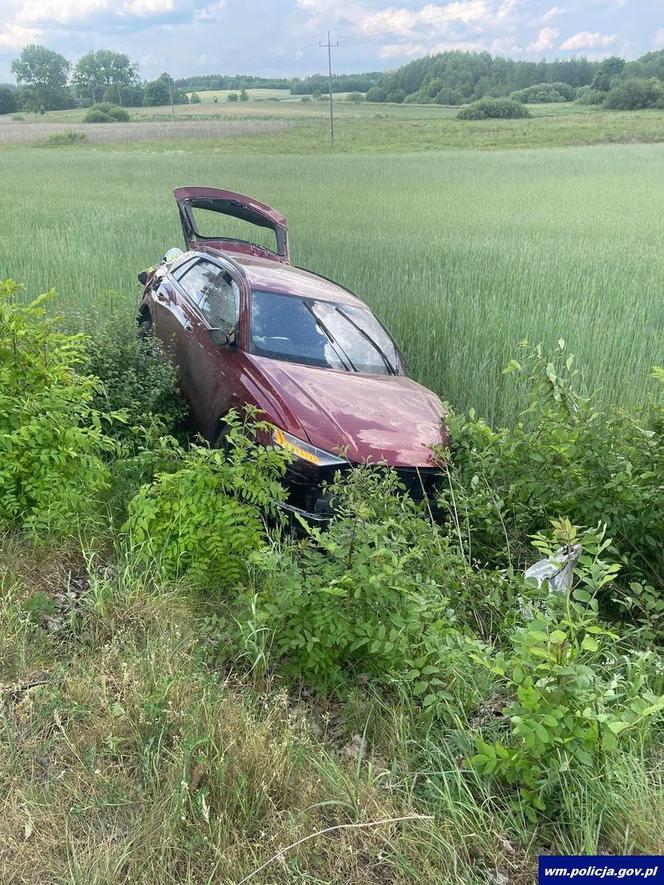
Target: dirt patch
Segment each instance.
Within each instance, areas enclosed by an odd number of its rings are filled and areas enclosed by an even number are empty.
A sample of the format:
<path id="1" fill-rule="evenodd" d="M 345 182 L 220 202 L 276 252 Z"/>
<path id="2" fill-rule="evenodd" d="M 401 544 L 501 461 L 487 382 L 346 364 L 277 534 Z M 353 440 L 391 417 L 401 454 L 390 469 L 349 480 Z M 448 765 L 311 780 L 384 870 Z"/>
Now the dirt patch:
<path id="1" fill-rule="evenodd" d="M 265 135 L 281 131 L 289 126 L 289 122 L 272 120 L 231 120 L 189 121 L 183 120 L 166 122 L 139 122 L 100 124 L 29 122 L 8 122 L 0 124 L 0 144 L 36 144 L 45 141 L 51 135 L 74 131 L 83 133 L 89 142 L 97 144 L 137 141 L 195 139 L 223 139 L 250 135 Z"/>

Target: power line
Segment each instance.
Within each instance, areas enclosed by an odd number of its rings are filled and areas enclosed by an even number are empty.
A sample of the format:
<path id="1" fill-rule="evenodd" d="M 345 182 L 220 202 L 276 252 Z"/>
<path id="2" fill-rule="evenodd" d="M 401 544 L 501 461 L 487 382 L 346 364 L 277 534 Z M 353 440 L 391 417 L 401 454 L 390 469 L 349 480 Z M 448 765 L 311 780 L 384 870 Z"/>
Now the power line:
<path id="1" fill-rule="evenodd" d="M 330 129 L 330 133 L 331 147 L 334 148 L 334 125 L 333 102 L 332 77 L 331 48 L 339 46 L 339 42 L 332 43 L 330 37 L 330 30 L 327 31 L 327 42 L 325 43 L 319 41 L 319 47 L 326 47 L 328 51 L 328 68 L 329 90 Z"/>

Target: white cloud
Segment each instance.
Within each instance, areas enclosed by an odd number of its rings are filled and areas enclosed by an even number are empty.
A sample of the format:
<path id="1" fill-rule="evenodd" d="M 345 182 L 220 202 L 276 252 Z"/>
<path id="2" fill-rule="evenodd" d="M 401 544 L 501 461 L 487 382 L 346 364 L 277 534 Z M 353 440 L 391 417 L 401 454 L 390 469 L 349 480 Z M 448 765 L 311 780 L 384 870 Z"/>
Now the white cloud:
<path id="1" fill-rule="evenodd" d="M 541 21 L 548 21 L 562 14 L 565 10 L 558 6 L 552 6 L 543 16 Z"/>
<path id="2" fill-rule="evenodd" d="M 104 10 L 109 4 L 109 0 L 27 0 L 20 8 L 16 17 L 18 22 L 44 22 L 51 21 L 60 24 L 84 18 L 94 13 Z"/>
<path id="3" fill-rule="evenodd" d="M 216 2 L 212 2 L 194 11 L 194 21 L 196 22 L 207 23 L 217 21 L 221 13 L 224 9 L 226 5 L 226 0 L 216 0 Z"/>
<path id="4" fill-rule="evenodd" d="M 451 41 L 434 44 L 414 43 L 402 42 L 381 46 L 378 57 L 385 59 L 394 58 L 415 58 L 430 54 L 435 54 L 453 50 L 473 52 L 479 52 L 486 48 L 482 43 L 468 41 Z"/>
<path id="5" fill-rule="evenodd" d="M 591 32 L 583 31 L 572 36 L 563 42 L 560 47 L 561 50 L 570 50 L 595 49 L 610 46 L 616 41 L 616 35 L 604 35 L 598 32 Z"/>
<path id="6" fill-rule="evenodd" d="M 174 8 L 174 0 L 125 0 L 122 6 L 122 13 L 126 15 L 134 15 L 138 17 L 146 17 L 172 11 Z M 114 5 L 111 1 L 108 5 L 111 10 Z"/>
<path id="7" fill-rule="evenodd" d="M 25 45 L 39 40 L 42 32 L 36 28 L 26 27 L 14 22 L 10 22 L 0 30 L 0 48 L 16 49 L 21 48 Z"/>
<path id="8" fill-rule="evenodd" d="M 544 27 L 539 32 L 535 40 L 529 44 L 528 49 L 529 52 L 542 52 L 553 48 L 554 42 L 559 37 L 559 31 L 557 28 L 549 27 Z"/>
<path id="9" fill-rule="evenodd" d="M 489 48 L 490 53 L 493 55 L 510 56 L 514 54 L 519 54 L 523 52 L 522 46 L 517 45 L 514 39 L 510 37 L 504 38 L 497 38 L 493 40 Z"/>

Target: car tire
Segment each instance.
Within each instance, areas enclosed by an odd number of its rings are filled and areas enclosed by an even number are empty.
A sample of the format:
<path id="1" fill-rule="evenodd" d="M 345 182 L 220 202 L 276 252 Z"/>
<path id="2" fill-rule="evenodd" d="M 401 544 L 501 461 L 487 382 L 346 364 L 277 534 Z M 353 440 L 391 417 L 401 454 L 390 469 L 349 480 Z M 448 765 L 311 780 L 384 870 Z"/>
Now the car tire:
<path id="1" fill-rule="evenodd" d="M 217 433 L 212 443 L 212 449 L 219 449 L 223 451 L 227 459 L 230 451 L 230 445 L 228 439 L 229 427 L 223 421 L 219 421 Z"/>
<path id="2" fill-rule="evenodd" d="M 153 323 L 152 318 L 149 312 L 145 311 L 140 316 L 138 320 L 138 335 L 141 340 L 149 337 L 153 334 Z"/>

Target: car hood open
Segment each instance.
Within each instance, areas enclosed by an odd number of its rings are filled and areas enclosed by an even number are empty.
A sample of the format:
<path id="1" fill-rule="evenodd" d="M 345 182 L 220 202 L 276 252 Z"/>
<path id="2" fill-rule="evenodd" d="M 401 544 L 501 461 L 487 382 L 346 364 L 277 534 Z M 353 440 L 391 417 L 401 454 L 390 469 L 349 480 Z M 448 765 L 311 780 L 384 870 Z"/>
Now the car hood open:
<path id="1" fill-rule="evenodd" d="M 447 443 L 447 435 L 442 422 L 444 411 L 442 404 L 436 395 L 406 376 L 376 376 L 306 366 L 252 355 L 249 359 L 267 382 L 283 413 L 292 415 L 303 429 L 312 444 L 331 452 L 345 451 L 346 457 L 353 462 L 384 461 L 393 467 L 410 466 L 426 467 L 433 465 L 431 446 Z"/>

